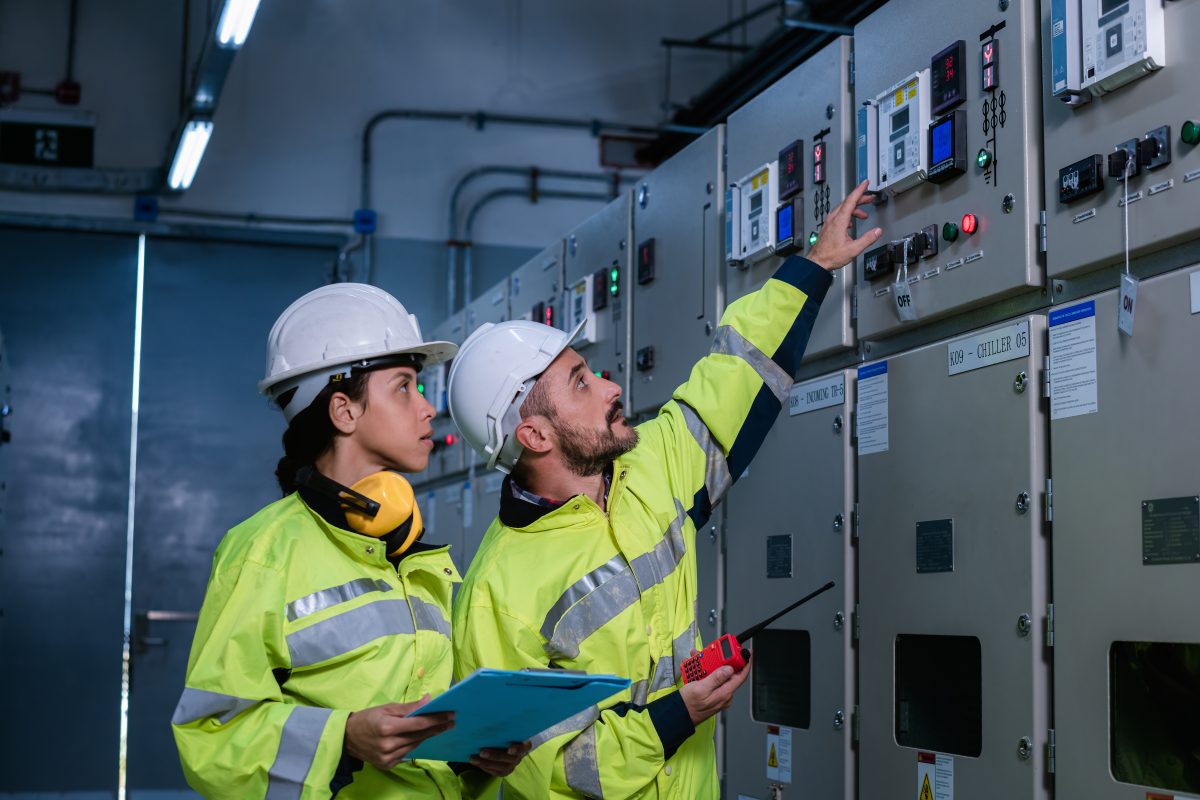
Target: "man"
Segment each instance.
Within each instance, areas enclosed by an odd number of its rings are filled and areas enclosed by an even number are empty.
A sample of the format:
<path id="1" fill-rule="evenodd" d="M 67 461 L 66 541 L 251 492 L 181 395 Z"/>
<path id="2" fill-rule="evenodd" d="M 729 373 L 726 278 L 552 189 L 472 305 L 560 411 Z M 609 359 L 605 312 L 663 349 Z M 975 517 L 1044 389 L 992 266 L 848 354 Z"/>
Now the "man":
<path id="1" fill-rule="evenodd" d="M 856 241 L 850 232 L 852 217 L 863 218 L 865 182 L 834 210 L 808 258 L 791 257 L 761 289 L 729 305 L 712 347 L 657 417 L 633 429 L 621 414 L 620 387 L 595 376 L 568 345 L 572 336 L 535 323 L 515 322 L 479 328 L 462 346 L 451 372 L 448 400 L 453 417 L 467 440 L 495 467 L 510 474 L 502 489 L 499 516 L 489 529 L 454 605 L 455 673 L 458 678 L 478 668 L 561 668 L 622 675 L 633 681 L 630 691 L 538 735 L 532 752 L 504 783 L 504 797 L 715 798 L 719 795 L 713 738 L 714 715 L 728 706 L 749 673 L 724 667 L 705 679 L 682 686 L 679 667 L 699 643 L 695 619 L 696 593 L 695 533 L 762 444 L 788 393 L 833 270 L 845 265 L 881 237 L 877 227 Z"/>

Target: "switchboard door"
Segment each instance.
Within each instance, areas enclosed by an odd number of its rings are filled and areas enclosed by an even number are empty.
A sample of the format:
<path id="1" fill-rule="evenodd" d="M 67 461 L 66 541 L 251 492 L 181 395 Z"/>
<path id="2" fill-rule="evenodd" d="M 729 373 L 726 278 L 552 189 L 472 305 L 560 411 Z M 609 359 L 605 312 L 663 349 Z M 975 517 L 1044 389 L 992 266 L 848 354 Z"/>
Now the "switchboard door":
<path id="1" fill-rule="evenodd" d="M 854 373 L 847 370 L 800 384 L 792 389 L 791 412 L 786 408 L 746 475 L 734 486 L 726 500 L 726 596 L 724 632 L 737 634 L 832 580 L 836 587 L 788 614 L 749 642 L 753 672 L 726 714 L 725 783 L 728 797 L 853 799 L 856 795 L 852 727 L 855 690 L 851 619 L 855 596 L 853 529 L 854 460 L 850 426 Z"/>
<path id="2" fill-rule="evenodd" d="M 490 473 L 478 475 L 470 485 L 472 509 L 469 514 L 464 514 L 464 557 L 468 562 L 473 559 L 488 529 L 499 513 L 500 493 L 505 476 L 496 470 Z"/>
<path id="3" fill-rule="evenodd" d="M 1169 144 L 1169 163 L 1163 163 L 1166 152 L 1155 159 L 1153 168 L 1140 169 L 1129 179 L 1128 227 L 1132 258 L 1200 236 L 1200 215 L 1193 213 L 1200 195 L 1200 86 L 1194 78 L 1200 62 L 1195 40 L 1200 27 L 1200 4 L 1193 2 L 1164 2 L 1166 66 L 1075 109 L 1052 97 L 1048 67 L 1041 82 L 1045 111 L 1045 176 L 1048 274 L 1056 278 L 1069 278 L 1124 260 L 1125 242 L 1124 182 L 1109 171 L 1108 157 L 1118 147 L 1156 132 Z M 1089 194 L 1092 183 L 1087 169 L 1071 168 L 1093 155 L 1101 158 L 1100 190 Z M 1049 31 L 1052 0 L 1043 0 L 1043 31 Z M 1093 14 L 1102 6 L 1107 17 L 1111 3 L 1089 2 Z M 1065 202 L 1059 198 L 1064 185 L 1068 188 Z M 1108 30 L 1126 25 L 1120 21 Z"/>
<path id="4" fill-rule="evenodd" d="M 860 795 L 865 798 L 917 797 L 927 774 L 933 789 L 945 781 L 959 798 L 1047 798 L 1045 747 L 1050 716 L 1048 656 L 1042 634 L 1048 587 L 1048 543 L 1042 509 L 1047 464 L 1046 416 L 1038 378 L 1046 348 L 1046 318 L 1031 315 L 960 338 L 942 342 L 859 368 L 856 406 L 860 518 L 859 577 Z"/>
<path id="5" fill-rule="evenodd" d="M 593 370 L 608 372 L 610 379 L 622 386 L 625 403 L 629 403 L 630 377 L 633 367 L 628 355 L 631 326 L 632 281 L 630 262 L 630 196 L 628 191 L 568 234 L 565 241 L 565 274 L 564 329 L 571 329 L 586 315 L 595 324 L 589 324 L 574 346 L 587 360 Z"/>
<path id="6" fill-rule="evenodd" d="M 558 240 L 513 272 L 509 278 L 509 306 L 511 319 L 525 319 L 550 325 L 562 329 L 563 323 L 560 316 L 563 284 L 563 241 Z"/>
<path id="7" fill-rule="evenodd" d="M 889 2 L 855 27 L 855 97 L 859 120 L 858 178 L 870 177 L 872 188 L 892 183 L 896 173 L 917 166 L 926 179 L 904 190 L 903 180 L 887 189 L 888 201 L 875 207 L 867 223 L 883 227 L 883 242 L 857 259 L 858 338 L 875 339 L 1042 286 L 1044 277 L 1037 233 L 1043 201 L 1041 144 L 1039 10 L 1037 0 L 973 1 Z M 910 248 L 906 271 L 901 240 L 925 231 L 932 234 L 928 249 Z M 878 261 L 881 247 L 896 243 L 890 263 Z M 893 282 L 905 275 L 909 301 L 897 293 Z M 987 58 L 993 59 L 990 84 L 983 77 Z M 871 277 L 865 269 L 869 263 L 879 267 Z M 905 302 L 903 320 L 896 301 Z"/>
<path id="8" fill-rule="evenodd" d="M 440 484 L 420 491 L 417 496 L 420 503 L 427 531 L 422 541 L 432 544 L 446 544 L 451 546 L 451 558 L 461 574 L 465 574 L 469 561 L 465 552 L 463 521 L 463 483 L 459 481 Z"/>
<path id="9" fill-rule="evenodd" d="M 630 408 L 633 414 L 652 413 L 669 400 L 674 390 L 685 381 L 694 363 L 708 352 L 721 312 L 718 284 L 722 261 L 724 126 L 719 125 L 669 160 L 640 182 L 634 192 L 633 223 L 633 252 L 629 287 L 633 293 L 633 343 L 630 357 L 633 367 Z"/>
<path id="10" fill-rule="evenodd" d="M 1196 413 L 1200 384 L 1196 353 L 1200 348 L 1200 270 L 1194 267 L 1141 282 L 1138 292 L 1132 338 L 1117 331 L 1118 298 L 1115 290 L 1054 310 L 1051 317 L 1052 384 L 1058 419 L 1052 419 L 1055 712 L 1058 797 L 1103 800 L 1146 800 L 1148 792 L 1200 796 L 1200 728 L 1200 521 L 1200 428 Z M 1069 349 L 1082 350 L 1072 377 L 1067 373 Z"/>
<path id="11" fill-rule="evenodd" d="M 727 147 L 726 184 L 733 184 L 768 162 L 788 159 L 780 152 L 799 139 L 798 159 L 793 168 L 800 173 L 792 224 L 794 240 L 802 254 L 809 252 L 809 236 L 819 233 L 830 210 L 845 197 L 854 181 L 854 105 L 849 79 L 853 39 L 841 36 L 731 115 L 726 126 Z M 805 354 L 806 360 L 826 356 L 855 344 L 850 305 L 855 272 L 852 266 L 834 272 L 834 279 L 814 325 Z M 753 264 L 725 268 L 729 302 L 760 287 L 782 263 L 783 257 L 771 256 Z"/>

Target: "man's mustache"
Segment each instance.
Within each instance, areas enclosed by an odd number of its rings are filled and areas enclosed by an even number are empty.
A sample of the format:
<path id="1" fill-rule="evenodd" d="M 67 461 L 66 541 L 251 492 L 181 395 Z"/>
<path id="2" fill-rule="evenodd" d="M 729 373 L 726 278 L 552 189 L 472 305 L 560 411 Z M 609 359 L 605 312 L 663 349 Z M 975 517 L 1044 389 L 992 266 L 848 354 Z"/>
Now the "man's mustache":
<path id="1" fill-rule="evenodd" d="M 623 403 L 620 401 L 616 401 L 610 410 L 607 416 L 607 420 L 608 424 L 612 424 L 621 413 L 624 407 Z"/>

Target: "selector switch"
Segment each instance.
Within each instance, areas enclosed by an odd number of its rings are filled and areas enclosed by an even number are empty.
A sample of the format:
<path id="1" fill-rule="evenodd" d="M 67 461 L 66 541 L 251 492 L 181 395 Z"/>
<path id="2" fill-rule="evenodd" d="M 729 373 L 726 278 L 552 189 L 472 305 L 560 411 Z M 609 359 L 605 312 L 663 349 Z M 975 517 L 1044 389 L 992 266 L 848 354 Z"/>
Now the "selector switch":
<path id="1" fill-rule="evenodd" d="M 641 348 L 636 354 L 636 369 L 639 371 L 649 371 L 654 367 L 655 361 L 655 347 L 652 345 Z"/>
<path id="2" fill-rule="evenodd" d="M 1145 136 L 1138 144 L 1138 155 L 1141 166 L 1148 170 L 1154 170 L 1169 165 L 1171 161 L 1171 143 L 1170 126 L 1167 125 L 1148 131 Z"/>
<path id="3" fill-rule="evenodd" d="M 1139 140 L 1131 139 L 1117 145 L 1116 149 L 1108 155 L 1108 176 L 1118 180 L 1125 180 L 1127 168 L 1129 177 L 1135 177 L 1141 173 L 1141 160 L 1139 156 Z"/>

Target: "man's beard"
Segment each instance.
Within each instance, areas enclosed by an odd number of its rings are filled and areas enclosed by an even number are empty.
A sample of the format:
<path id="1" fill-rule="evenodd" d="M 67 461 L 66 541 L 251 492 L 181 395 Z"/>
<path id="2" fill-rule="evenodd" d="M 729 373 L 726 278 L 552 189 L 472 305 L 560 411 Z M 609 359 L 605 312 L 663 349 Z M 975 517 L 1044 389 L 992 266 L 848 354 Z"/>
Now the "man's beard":
<path id="1" fill-rule="evenodd" d="M 618 457 L 632 450 L 638 444 L 638 434 L 635 428 L 630 427 L 627 432 L 619 433 L 612 428 L 613 424 L 623 405 L 618 402 L 609 412 L 606 429 L 599 431 L 586 431 L 563 423 L 557 419 L 552 420 L 559 442 L 559 449 L 565 464 L 573 473 L 585 477 L 601 473 Z"/>

